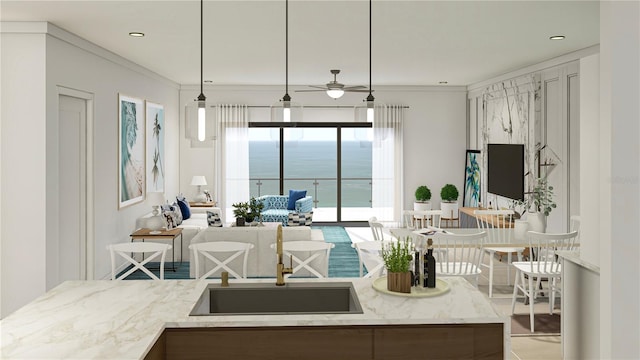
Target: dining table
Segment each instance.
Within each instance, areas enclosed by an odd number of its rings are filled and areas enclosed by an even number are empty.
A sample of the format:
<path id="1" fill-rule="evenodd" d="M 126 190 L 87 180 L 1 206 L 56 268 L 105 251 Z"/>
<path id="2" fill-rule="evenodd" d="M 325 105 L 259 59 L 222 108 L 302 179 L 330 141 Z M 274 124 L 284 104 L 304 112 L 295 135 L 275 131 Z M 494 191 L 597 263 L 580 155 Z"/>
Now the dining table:
<path id="1" fill-rule="evenodd" d="M 398 239 L 404 239 L 409 237 L 416 246 L 420 247 L 430 237 L 434 238 L 434 247 L 437 247 L 437 241 L 436 234 L 440 232 L 454 234 L 474 234 L 483 231 L 477 228 L 451 228 L 441 229 L 443 228 L 430 227 L 418 229 L 406 228 L 399 228 L 386 228 L 392 236 Z M 488 234 L 483 243 L 483 247 L 501 247 L 505 246 L 514 247 L 529 247 L 529 241 L 524 237 L 519 237 L 513 228 L 492 228 L 484 230 Z"/>

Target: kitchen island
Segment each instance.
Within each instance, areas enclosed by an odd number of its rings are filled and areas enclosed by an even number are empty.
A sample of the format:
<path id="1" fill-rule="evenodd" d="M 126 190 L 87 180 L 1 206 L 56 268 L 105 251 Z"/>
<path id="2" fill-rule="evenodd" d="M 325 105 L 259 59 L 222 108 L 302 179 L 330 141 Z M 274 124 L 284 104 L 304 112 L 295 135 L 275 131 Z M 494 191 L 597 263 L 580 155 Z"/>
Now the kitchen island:
<path id="1" fill-rule="evenodd" d="M 496 358 L 495 345 L 501 346 L 499 357 L 507 358 L 510 352 L 510 318 L 496 310 L 490 300 L 464 279 L 442 277 L 450 286 L 450 291 L 440 296 L 419 299 L 379 293 L 372 286 L 372 279 L 351 278 L 335 279 L 287 279 L 287 282 L 352 282 L 363 310 L 363 314 L 320 314 L 193 316 L 189 314 L 208 284 L 218 280 L 118 281 L 70 281 L 64 283 L 0 321 L 1 342 L 0 359 L 121 359 L 172 358 L 178 349 L 174 346 L 184 345 L 187 340 L 208 342 L 213 338 L 224 340 L 248 353 L 264 351 L 260 338 L 255 336 L 262 330 L 275 330 L 312 337 L 314 343 L 322 344 L 322 339 L 333 341 L 325 336 L 330 333 L 347 340 L 354 331 L 377 346 L 369 347 L 372 353 L 381 345 L 402 342 L 407 339 L 407 347 L 417 335 L 426 341 L 433 336 L 424 329 L 433 328 L 439 343 L 450 344 L 452 353 L 464 354 L 468 347 L 488 348 L 491 342 L 494 350 L 484 350 L 489 358 Z M 230 286 L 239 283 L 275 282 L 275 279 L 249 279 L 245 280 L 230 280 Z M 419 359 L 430 350 L 426 346 L 408 349 Z M 343 354 L 340 344 L 333 347 L 324 345 L 325 351 L 332 351 L 339 359 Z M 324 330 L 317 338 L 314 330 Z M 377 358 L 365 353 L 362 358 Z M 292 345 L 295 340 L 283 338 Z M 394 330 L 390 334 L 379 330 Z M 378 355 L 385 349 L 377 349 Z M 188 358 L 183 354 L 178 358 Z"/>

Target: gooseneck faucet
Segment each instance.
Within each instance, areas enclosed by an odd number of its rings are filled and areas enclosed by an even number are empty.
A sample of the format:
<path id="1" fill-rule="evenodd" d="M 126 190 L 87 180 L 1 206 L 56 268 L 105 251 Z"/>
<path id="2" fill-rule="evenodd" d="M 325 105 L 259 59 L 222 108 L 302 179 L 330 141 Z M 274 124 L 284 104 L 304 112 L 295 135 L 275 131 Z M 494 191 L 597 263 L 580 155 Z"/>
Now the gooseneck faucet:
<path id="1" fill-rule="evenodd" d="M 284 274 L 293 274 L 292 263 L 292 258 L 290 258 L 290 267 L 286 268 L 283 263 L 283 245 L 282 230 L 282 226 L 280 223 L 277 228 L 276 247 L 278 263 L 277 262 L 276 286 L 281 286 L 285 285 L 284 278 Z"/>

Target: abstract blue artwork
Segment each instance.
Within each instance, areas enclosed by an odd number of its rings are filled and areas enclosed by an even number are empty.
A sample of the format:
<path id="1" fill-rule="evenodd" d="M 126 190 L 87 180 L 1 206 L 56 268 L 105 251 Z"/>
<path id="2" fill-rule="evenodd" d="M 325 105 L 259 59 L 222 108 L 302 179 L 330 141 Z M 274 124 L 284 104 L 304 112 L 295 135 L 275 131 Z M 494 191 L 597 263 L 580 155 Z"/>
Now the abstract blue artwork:
<path id="1" fill-rule="evenodd" d="M 480 150 L 467 150 L 466 153 L 465 178 L 463 201 L 463 207 L 478 207 L 480 200 L 480 181 L 481 177 L 480 168 L 478 161 L 478 158 L 480 154 Z"/>

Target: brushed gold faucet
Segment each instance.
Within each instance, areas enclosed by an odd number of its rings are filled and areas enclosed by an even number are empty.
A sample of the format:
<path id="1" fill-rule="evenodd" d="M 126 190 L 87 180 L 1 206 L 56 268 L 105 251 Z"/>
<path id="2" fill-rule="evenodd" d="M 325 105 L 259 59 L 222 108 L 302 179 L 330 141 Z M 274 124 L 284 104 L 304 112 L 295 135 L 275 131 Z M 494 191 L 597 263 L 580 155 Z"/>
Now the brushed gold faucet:
<path id="1" fill-rule="evenodd" d="M 285 285 L 284 278 L 284 274 L 293 274 L 292 261 L 292 256 L 290 259 L 290 267 L 286 268 L 283 263 L 283 245 L 282 230 L 282 226 L 280 223 L 277 228 L 276 248 L 277 254 L 278 264 L 277 262 L 276 286 L 281 286 Z"/>

